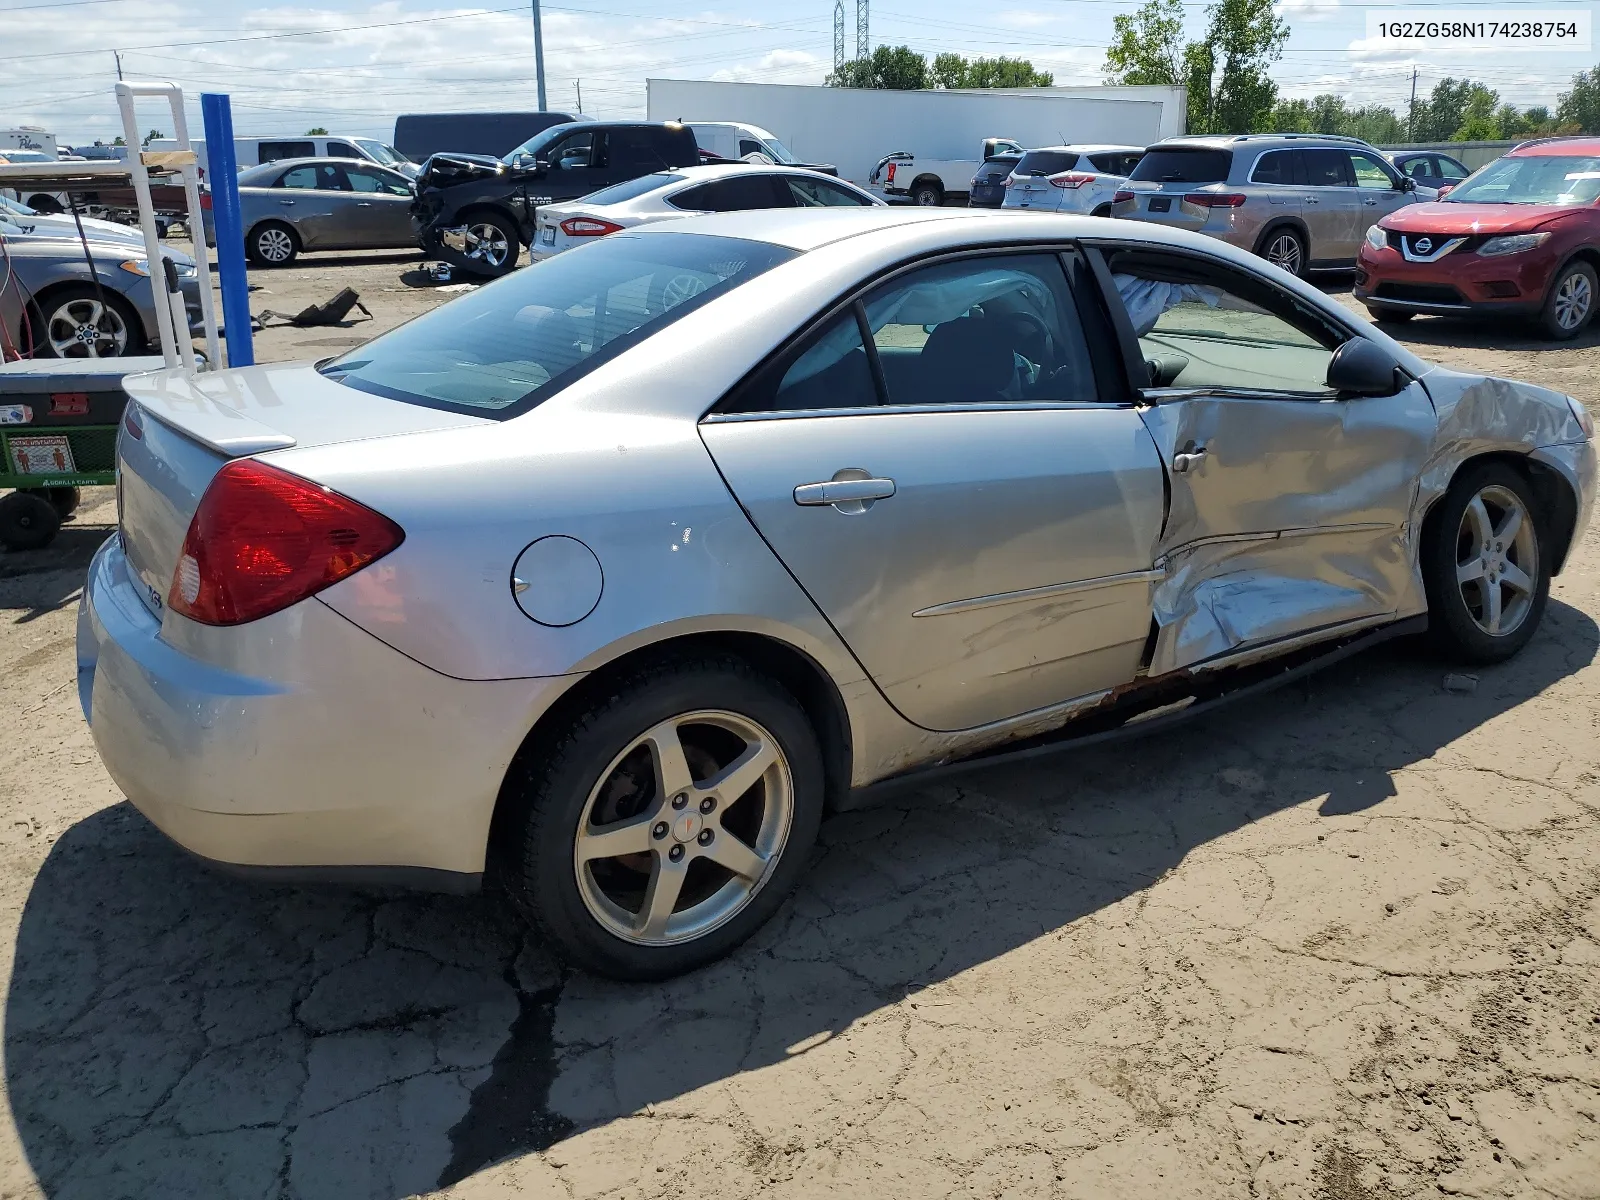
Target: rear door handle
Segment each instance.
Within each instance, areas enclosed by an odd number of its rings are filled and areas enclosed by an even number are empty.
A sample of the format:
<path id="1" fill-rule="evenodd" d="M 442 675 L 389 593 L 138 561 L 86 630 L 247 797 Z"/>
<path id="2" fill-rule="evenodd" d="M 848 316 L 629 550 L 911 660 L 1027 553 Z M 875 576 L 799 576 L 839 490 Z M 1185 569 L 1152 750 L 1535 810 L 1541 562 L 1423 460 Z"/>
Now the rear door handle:
<path id="1" fill-rule="evenodd" d="M 372 202 L 357 202 L 356 205 L 358 207 L 372 207 Z"/>
<path id="2" fill-rule="evenodd" d="M 863 478 L 811 483 L 797 486 L 793 493 L 795 504 L 803 506 L 835 505 L 840 507 L 841 511 L 861 512 L 873 502 L 895 496 L 896 486 L 892 479 L 878 478 Z"/>

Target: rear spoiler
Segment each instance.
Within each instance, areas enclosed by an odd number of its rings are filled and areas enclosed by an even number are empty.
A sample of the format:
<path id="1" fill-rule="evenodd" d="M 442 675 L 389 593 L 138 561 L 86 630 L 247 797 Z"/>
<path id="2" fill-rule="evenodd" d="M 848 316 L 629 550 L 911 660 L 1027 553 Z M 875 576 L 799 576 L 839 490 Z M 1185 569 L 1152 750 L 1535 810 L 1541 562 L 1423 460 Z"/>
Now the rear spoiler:
<path id="1" fill-rule="evenodd" d="M 294 437 L 254 420 L 195 386 L 197 380 L 178 371 L 159 370 L 129 375 L 123 381 L 123 388 L 144 414 L 154 418 L 192 440 L 224 456 L 237 457 L 290 448 L 297 444 Z M 225 378 L 221 376 L 201 376 L 208 382 Z"/>

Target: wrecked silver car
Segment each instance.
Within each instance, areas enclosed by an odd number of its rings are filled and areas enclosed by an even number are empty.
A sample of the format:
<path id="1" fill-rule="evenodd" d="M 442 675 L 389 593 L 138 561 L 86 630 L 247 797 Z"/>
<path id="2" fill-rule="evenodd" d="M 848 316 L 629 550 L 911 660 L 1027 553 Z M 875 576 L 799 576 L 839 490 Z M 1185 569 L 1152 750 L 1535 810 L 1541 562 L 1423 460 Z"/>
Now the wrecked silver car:
<path id="1" fill-rule="evenodd" d="M 598 972 L 636 978 L 670 975 L 723 955 L 773 914 L 800 874 L 823 813 L 889 780 L 1156 726 L 1396 635 L 1427 632 L 1449 658 L 1483 663 L 1511 656 L 1536 633 L 1554 576 L 1590 515 L 1596 466 L 1589 413 L 1558 392 L 1432 367 L 1293 276 L 1217 241 L 1156 226 L 1068 216 L 843 208 L 720 214 L 617 233 L 486 286 L 328 362 L 128 379 L 141 435 L 120 440 L 121 527 L 92 564 L 79 625 L 80 690 L 102 758 L 120 787 L 165 832 L 198 854 L 263 871 L 421 873 L 434 883 L 471 887 L 492 869 L 553 947 Z"/>

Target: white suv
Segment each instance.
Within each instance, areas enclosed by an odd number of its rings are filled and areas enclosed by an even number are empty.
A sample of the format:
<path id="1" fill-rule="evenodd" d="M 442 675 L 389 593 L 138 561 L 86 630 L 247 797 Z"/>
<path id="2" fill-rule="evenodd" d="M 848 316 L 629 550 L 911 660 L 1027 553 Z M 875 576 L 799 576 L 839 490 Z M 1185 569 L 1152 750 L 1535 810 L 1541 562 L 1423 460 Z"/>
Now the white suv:
<path id="1" fill-rule="evenodd" d="M 1011 172 L 1002 208 L 1108 215 L 1115 196 L 1145 152 L 1142 147 L 1103 145 L 1052 146 L 1028 150 Z"/>

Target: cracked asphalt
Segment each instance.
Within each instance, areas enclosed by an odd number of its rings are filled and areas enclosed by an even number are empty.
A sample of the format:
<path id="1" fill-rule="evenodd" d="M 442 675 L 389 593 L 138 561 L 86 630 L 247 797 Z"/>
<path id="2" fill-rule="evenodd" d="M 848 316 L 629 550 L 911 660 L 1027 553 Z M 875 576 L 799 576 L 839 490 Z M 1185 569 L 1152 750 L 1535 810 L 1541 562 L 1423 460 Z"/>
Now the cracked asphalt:
<path id="1" fill-rule="evenodd" d="M 124 802 L 99 765 L 73 689 L 75 601 L 87 559 L 115 519 L 110 492 L 96 492 L 49 551 L 0 557 L 0 979 L 5 993 L 0 1198 L 231 1197 L 352 1200 L 725 1196 L 1320 1197 L 1600 1197 L 1600 537 L 1587 538 L 1554 589 L 1543 632 L 1515 662 L 1480 671 L 1474 692 L 1444 691 L 1445 665 L 1394 643 L 1267 696 L 1144 740 L 971 775 L 828 820 L 806 883 L 774 923 L 726 963 L 663 985 L 616 985 L 559 969 L 491 899 L 246 884 L 195 865 Z M 1424 355 L 1558 386 L 1594 400 L 1595 335 L 1558 350 L 1503 332 L 1422 321 L 1405 330 Z M 320 299 L 348 282 L 380 299 L 399 268 L 392 256 L 271 272 L 269 306 Z M 263 334 L 263 356 L 311 355 L 322 331 Z M 376 308 L 380 327 L 431 296 Z"/>

